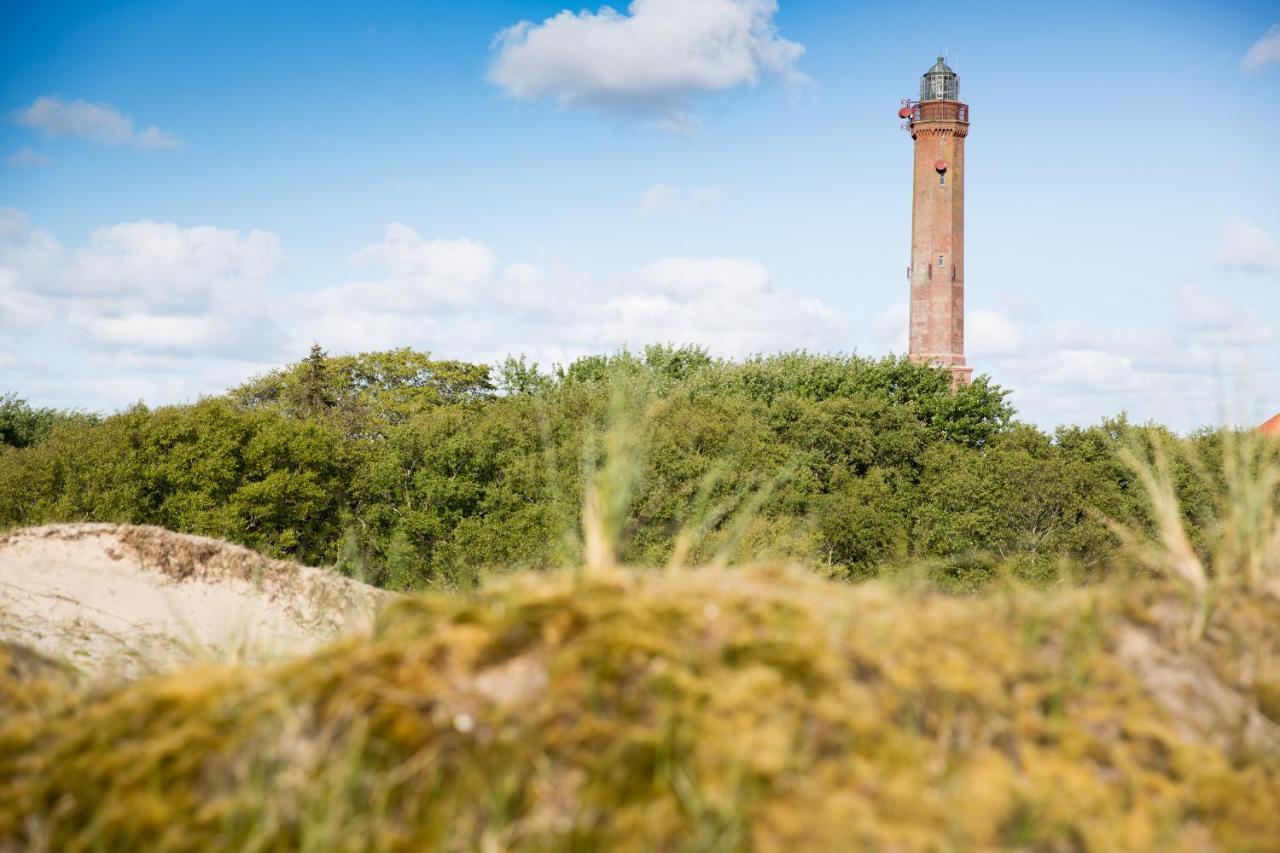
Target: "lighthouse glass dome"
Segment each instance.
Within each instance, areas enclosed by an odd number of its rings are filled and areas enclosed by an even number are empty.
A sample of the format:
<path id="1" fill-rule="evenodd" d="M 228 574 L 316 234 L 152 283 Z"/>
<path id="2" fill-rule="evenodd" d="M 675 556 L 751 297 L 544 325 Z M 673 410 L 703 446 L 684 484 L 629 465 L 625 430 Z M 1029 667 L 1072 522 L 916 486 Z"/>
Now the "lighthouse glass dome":
<path id="1" fill-rule="evenodd" d="M 958 76 L 945 62 L 944 57 L 938 57 L 936 64 L 923 75 L 921 82 L 919 101 L 959 101 L 959 89 Z"/>

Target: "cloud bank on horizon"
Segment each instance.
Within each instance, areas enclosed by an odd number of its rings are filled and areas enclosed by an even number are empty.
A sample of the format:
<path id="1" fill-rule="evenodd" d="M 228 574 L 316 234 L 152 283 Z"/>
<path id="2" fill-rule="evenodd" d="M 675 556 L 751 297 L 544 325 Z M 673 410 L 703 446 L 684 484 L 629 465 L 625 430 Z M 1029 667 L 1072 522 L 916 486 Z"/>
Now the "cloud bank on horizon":
<path id="1" fill-rule="evenodd" d="M 294 358 L 316 340 L 335 351 L 360 351 L 406 345 L 490 363 L 523 353 L 547 363 L 659 341 L 701 344 L 726 357 L 794 348 L 832 349 L 845 331 L 840 317 L 815 299 L 775 289 L 769 272 L 755 261 L 728 258 L 662 258 L 607 282 L 565 271 L 556 273 L 525 262 L 502 263 L 486 244 L 467 239 L 424 239 L 406 224 L 388 224 L 383 239 L 352 254 L 353 270 L 373 269 L 375 276 L 311 291 L 275 294 L 270 286 L 283 256 L 277 236 L 257 229 L 246 234 L 206 226 L 182 228 L 172 223 L 131 222 L 94 230 L 85 246 L 70 249 L 45 230 L 32 227 L 20 211 L 0 209 L 0 307 L 7 322 L 0 326 L 0 357 L 14 363 L 16 341 L 25 329 L 40 328 L 57 336 L 59 346 L 81 350 L 87 359 L 139 371 L 171 368 L 176 362 L 221 363 L 228 370 L 265 367 Z M 106 395 L 94 401 L 113 408 L 130 401 Z"/>
<path id="2" fill-rule="evenodd" d="M 775 0 L 633 0 L 625 15 L 605 5 L 598 12 L 565 10 L 537 25 L 524 20 L 500 32 L 488 78 L 513 98 L 531 100 L 550 97 L 566 106 L 583 105 L 650 120 L 656 127 L 675 132 L 690 132 L 699 123 L 688 107 L 694 96 L 757 84 L 767 74 L 795 83 L 807 80 L 795 67 L 805 47 L 780 36 L 773 22 L 779 6 Z"/>
<path id="3" fill-rule="evenodd" d="M 177 400 L 219 391 L 251 374 L 300 357 L 314 341 L 337 353 L 408 346 L 486 363 L 521 354 L 547 365 L 586 355 L 660 342 L 703 345 L 716 355 L 733 357 L 803 348 L 821 353 L 848 350 L 849 320 L 815 298 L 776 288 L 767 268 L 743 258 L 660 258 L 606 282 L 573 271 L 501 260 L 487 244 L 469 239 L 426 239 L 401 222 L 388 225 L 381 240 L 352 252 L 350 281 L 316 290 L 282 293 L 271 287 L 285 254 L 276 234 L 142 221 L 96 229 L 83 247 L 68 247 L 12 209 L 0 211 L 0 365 L 18 365 L 16 345 L 27 329 L 40 328 L 104 373 L 120 375 L 94 392 L 99 377 L 88 368 L 66 404 L 88 400 L 101 409 L 129 404 L 136 390 L 149 387 L 148 399 L 178 388 Z M 1037 405 L 1087 395 L 1109 398 L 1120 408 L 1210 411 L 1221 404 L 1225 382 L 1265 372 L 1269 353 L 1280 342 L 1275 324 L 1199 285 L 1185 284 L 1169 293 L 1178 313 L 1170 326 L 1076 325 L 1045 320 L 1023 306 L 975 307 L 969 313 L 969 359 Z M 1214 261 L 1260 276 L 1280 271 L 1272 254 L 1276 241 L 1248 221 L 1234 220 L 1225 225 Z M 885 310 L 879 324 L 881 345 L 892 352 L 905 350 L 906 304 Z M 146 384 L 152 374 L 180 374 L 187 384 Z"/>

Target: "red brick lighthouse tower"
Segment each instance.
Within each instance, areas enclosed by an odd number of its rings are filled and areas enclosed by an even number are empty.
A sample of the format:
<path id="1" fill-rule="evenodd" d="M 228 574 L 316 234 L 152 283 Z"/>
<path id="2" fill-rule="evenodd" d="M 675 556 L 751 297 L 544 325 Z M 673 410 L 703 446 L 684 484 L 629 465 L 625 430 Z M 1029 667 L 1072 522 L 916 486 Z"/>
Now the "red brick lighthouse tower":
<path id="1" fill-rule="evenodd" d="M 959 100 L 958 76 L 941 58 L 922 76 L 919 101 L 906 101 L 900 113 L 914 141 L 913 201 L 910 279 L 910 333 L 909 356 L 912 361 L 951 367 L 953 386 L 970 382 L 973 369 L 964 363 L 964 145 L 969 127 L 969 107 Z"/>

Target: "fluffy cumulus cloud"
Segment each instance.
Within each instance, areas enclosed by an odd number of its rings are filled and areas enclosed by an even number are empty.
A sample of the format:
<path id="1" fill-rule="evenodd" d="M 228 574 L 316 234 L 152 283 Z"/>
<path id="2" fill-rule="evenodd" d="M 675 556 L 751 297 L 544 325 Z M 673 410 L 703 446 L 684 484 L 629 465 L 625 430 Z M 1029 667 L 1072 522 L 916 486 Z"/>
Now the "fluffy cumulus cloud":
<path id="1" fill-rule="evenodd" d="M 241 298 L 272 273 L 280 260 L 279 241 L 270 233 L 254 229 L 246 234 L 208 226 L 186 228 L 170 223 L 140 221 L 96 229 L 90 236 L 89 244 L 61 259 L 52 276 L 42 283 L 45 292 L 94 299 L 128 300 L 166 311 L 202 311 L 212 303 L 227 297 Z"/>
<path id="2" fill-rule="evenodd" d="M 361 294 L 369 304 L 381 305 L 392 311 L 447 310 L 476 305 L 486 294 L 482 292 L 487 286 L 498 261 L 488 247 L 470 240 L 425 240 L 407 225 L 395 223 L 387 227 L 383 241 L 366 247 L 355 256 L 356 264 L 384 269 L 387 277 L 380 283 L 348 285 L 349 292 Z"/>
<path id="3" fill-rule="evenodd" d="M 1252 45 L 1241 61 L 1241 69 L 1250 73 L 1259 71 L 1268 65 L 1280 63 L 1280 24 L 1273 24 L 1259 40 Z"/>
<path id="4" fill-rule="evenodd" d="M 427 240 L 402 224 L 389 225 L 382 240 L 359 251 L 353 259 L 360 267 L 374 266 L 382 275 L 375 280 L 352 283 L 290 296 L 287 314 L 296 318 L 294 348 L 314 339 L 344 350 L 409 345 L 466 358 L 490 361 L 521 352 L 546 361 L 656 342 L 699 343 L 728 356 L 804 346 L 823 350 L 840 346 L 843 327 L 838 317 L 818 302 L 774 289 L 768 271 L 754 262 L 737 259 L 664 259 L 606 282 L 558 269 L 554 275 L 529 263 L 501 264 L 486 246 L 467 240 Z"/>
<path id="5" fill-rule="evenodd" d="M 1280 242 L 1257 225 L 1239 218 L 1231 218 L 1227 223 L 1214 260 L 1219 267 L 1254 272 L 1280 272 Z"/>
<path id="6" fill-rule="evenodd" d="M 83 245 L 68 247 L 15 210 L 0 209 L 0 364 L 16 389 L 43 403 L 113 408 L 141 398 L 160 403 L 218 391 L 268 367 L 299 358 L 314 341 L 336 353 L 408 346 L 443 356 L 491 363 L 521 353 L 545 365 L 591 354 L 661 342 L 702 344 L 718 355 L 733 357 L 795 349 L 902 353 L 906 348 L 907 305 L 894 305 L 880 316 L 845 318 L 817 299 L 779 287 L 766 267 L 748 259 L 668 257 L 610 276 L 594 276 L 552 263 L 511 262 L 477 240 L 427 238 L 404 224 L 390 224 L 378 240 L 352 253 L 344 283 L 288 294 L 275 287 L 283 254 L 274 234 L 142 221 L 99 228 Z M 1238 396 L 1273 410 L 1280 400 L 1246 392 L 1251 376 L 1267 383 L 1280 356 L 1280 336 L 1272 313 L 1243 295 L 1263 279 L 1224 275 L 1170 289 L 1167 299 L 1132 327 L 1102 315 L 1080 324 L 1013 304 L 970 304 L 967 347 L 971 364 L 1014 392 L 1013 401 L 1025 418 L 1044 425 L 1092 422 L 1125 409 L 1137 420 L 1157 419 L 1182 430 L 1232 417 L 1245 424 L 1260 411 L 1224 412 L 1234 386 Z"/>
<path id="7" fill-rule="evenodd" d="M 54 326 L 65 336 L 63 345 L 90 349 L 94 354 L 174 357 L 242 356 L 251 352 L 270 357 L 280 354 L 271 343 L 280 337 L 271 319 L 265 284 L 279 263 L 280 251 L 275 236 L 256 230 L 246 234 L 212 227 L 183 228 L 171 223 L 133 222 L 94 230 L 86 246 L 67 249 L 50 233 L 31 227 L 19 212 L 0 212 L 0 301 L 6 317 L 20 317 L 27 324 Z"/>
<path id="8" fill-rule="evenodd" d="M 1280 330 L 1256 306 L 1240 301 L 1247 291 L 1219 282 L 1215 285 L 1184 284 L 1170 289 L 1161 309 L 1150 310 L 1140 325 L 1125 325 L 1122 320 L 1101 315 L 1089 322 L 1071 322 L 1037 310 L 1023 298 L 995 309 L 983 304 L 970 305 L 966 315 L 966 353 L 969 364 L 1012 392 L 1012 400 L 1022 418 L 1048 428 L 1063 423 L 1089 424 L 1124 411 L 1136 422 L 1154 420 L 1182 430 L 1225 421 L 1246 425 L 1257 423 L 1280 406 L 1272 378 L 1274 363 L 1280 363 Z M 903 352 L 907 349 L 908 304 L 899 302 L 883 310 L 872 324 L 878 352 Z"/>
<path id="9" fill-rule="evenodd" d="M 1072 322 L 1030 311 L 1015 318 L 1005 315 L 1018 344 L 1004 349 L 988 346 L 984 354 L 977 338 L 999 331 L 973 311 L 969 330 L 975 363 L 1015 391 L 1013 400 L 1025 416 L 1044 424 L 1071 422 L 1084 423 L 1125 410 L 1137 421 L 1155 420 L 1183 430 L 1225 421 L 1249 426 L 1274 413 L 1280 402 L 1274 380 L 1274 365 L 1280 362 L 1280 329 L 1266 306 L 1276 304 L 1266 277 L 1231 275 L 1235 271 L 1273 273 L 1280 270 L 1280 248 L 1268 233 L 1241 218 L 1229 220 L 1211 258 L 1215 271 L 1206 270 L 1203 281 L 1170 286 L 1165 300 L 1153 299 L 1141 322 L 1130 325 L 1102 314 L 1088 322 Z"/>
<path id="10" fill-rule="evenodd" d="M 1044 425 L 1096 422 L 1099 418 L 1126 410 L 1137 421 L 1156 420 L 1182 430 L 1226 420 L 1247 425 L 1259 419 L 1267 407 L 1280 403 L 1266 388 L 1272 366 L 1280 357 L 1280 334 L 1255 308 L 1235 302 L 1226 288 L 1185 284 L 1169 292 L 1169 313 L 1153 311 L 1141 326 L 1127 326 L 1100 318 L 1097 322 L 1082 324 L 1035 317 L 1018 320 L 993 312 L 978 310 L 969 313 L 970 363 L 1014 391 L 1013 400 L 1024 417 Z"/>
<path id="11" fill-rule="evenodd" d="M 1024 350 L 1024 339 L 1021 331 L 1011 318 L 998 311 L 978 309 L 967 313 L 966 346 L 967 352 L 977 358 L 993 356 L 1012 356 Z"/>
<path id="12" fill-rule="evenodd" d="M 487 245 L 468 239 L 429 239 L 403 224 L 388 225 L 381 239 L 353 253 L 347 282 L 314 290 L 286 293 L 271 288 L 282 259 L 278 240 L 271 233 L 141 221 L 96 229 L 83 246 L 66 247 L 54 235 L 31 225 L 20 211 L 0 209 L 0 362 L 46 402 L 112 408 L 142 397 L 154 403 L 216 392 L 260 370 L 301 356 L 314 341 L 337 353 L 407 346 L 457 358 L 494 363 L 509 354 L 525 354 L 546 365 L 584 355 L 659 342 L 698 343 L 725 357 L 803 347 L 818 350 L 847 349 L 847 330 L 839 317 L 818 301 L 776 288 L 767 270 L 749 260 L 667 258 L 606 279 L 567 269 L 501 261 Z"/>
<path id="13" fill-rule="evenodd" d="M 1134 370 L 1134 359 L 1129 355 L 1104 349 L 1067 347 L 1056 350 L 1051 356 L 1050 369 L 1043 377 L 1046 383 L 1075 391 L 1107 395 L 1122 392 L 1129 394 L 1140 390 L 1144 379 Z"/>
<path id="14" fill-rule="evenodd" d="M 805 78 L 794 67 L 805 48 L 778 35 L 773 21 L 778 9 L 776 0 L 633 0 L 625 14 L 606 6 L 597 12 L 565 10 L 539 24 L 523 21 L 501 32 L 495 41 L 496 51 L 488 78 L 512 97 L 523 99 L 553 98 L 565 105 L 588 105 L 651 119 L 663 129 L 686 133 L 698 123 L 687 107 L 691 96 L 757 84 L 766 74 L 797 82 Z"/>
<path id="15" fill-rule="evenodd" d="M 1010 353 L 989 355 L 986 368 L 1015 390 L 1014 401 L 1026 415 L 1042 422 L 1090 422 L 1103 415 L 1125 410 L 1138 421 L 1156 420 L 1184 430 L 1211 423 L 1255 424 L 1280 407 L 1274 380 L 1274 365 L 1280 362 L 1280 330 L 1269 307 L 1276 303 L 1267 276 L 1280 271 L 1280 245 L 1267 232 L 1244 219 L 1229 219 L 1211 259 L 1216 271 L 1206 271 L 1203 281 L 1170 286 L 1166 300 L 1154 300 L 1140 324 L 1128 325 L 1102 317 L 1086 324 L 1029 316 L 1021 325 L 1022 346 Z M 1253 273 L 1242 277 L 1231 272 Z"/>
<path id="16" fill-rule="evenodd" d="M 181 147 L 182 141 L 179 137 L 154 125 L 139 130 L 135 128 L 131 120 L 109 105 L 101 103 L 92 103 L 79 99 L 69 101 L 58 95 L 39 96 L 30 106 L 13 111 L 13 120 L 19 124 L 36 129 L 50 136 L 70 136 L 110 145 L 126 145 L 149 150 Z"/>
<path id="17" fill-rule="evenodd" d="M 654 262 L 627 278 L 619 292 L 605 303 L 592 337 L 600 345 L 641 345 L 655 341 L 690 342 L 701 344 L 722 355 L 737 356 L 801 347 L 816 350 L 829 350 L 843 345 L 844 325 L 840 317 L 817 300 L 776 290 L 767 269 L 752 261 L 725 258 L 705 259 L 671 258 Z"/>

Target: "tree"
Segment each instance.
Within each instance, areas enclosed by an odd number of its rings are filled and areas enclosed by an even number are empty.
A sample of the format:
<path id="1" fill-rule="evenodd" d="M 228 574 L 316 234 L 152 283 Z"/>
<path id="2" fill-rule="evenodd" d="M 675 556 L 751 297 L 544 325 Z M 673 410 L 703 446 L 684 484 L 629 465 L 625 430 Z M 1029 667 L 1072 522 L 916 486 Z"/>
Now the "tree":
<path id="1" fill-rule="evenodd" d="M 86 416 L 63 412 L 48 408 L 34 408 L 14 393 L 0 394 L 0 450 L 6 446 L 16 448 L 28 447 L 43 441 L 58 424 Z"/>
<path id="2" fill-rule="evenodd" d="M 842 567 L 838 574 L 852 578 L 872 575 L 881 564 L 901 561 L 907 554 L 909 527 L 903 494 L 894 487 L 891 475 L 882 469 L 872 469 L 866 475 L 843 478 L 835 490 L 826 496 L 819 509 L 817 525 L 828 564 Z"/>
<path id="3" fill-rule="evenodd" d="M 305 360 L 257 378 L 227 393 L 231 399 L 248 409 L 271 408 L 299 418 L 326 416 L 352 437 L 384 434 L 389 428 L 433 407 L 482 400 L 494 396 L 488 367 L 464 362 L 431 360 L 430 355 L 405 348 L 389 351 L 330 357 L 316 344 Z"/>
<path id="4" fill-rule="evenodd" d="M 311 348 L 308 358 L 301 365 L 299 387 L 300 407 L 306 415 L 315 416 L 322 414 L 334 405 L 336 397 L 329 374 L 327 355 L 317 342 Z"/>

